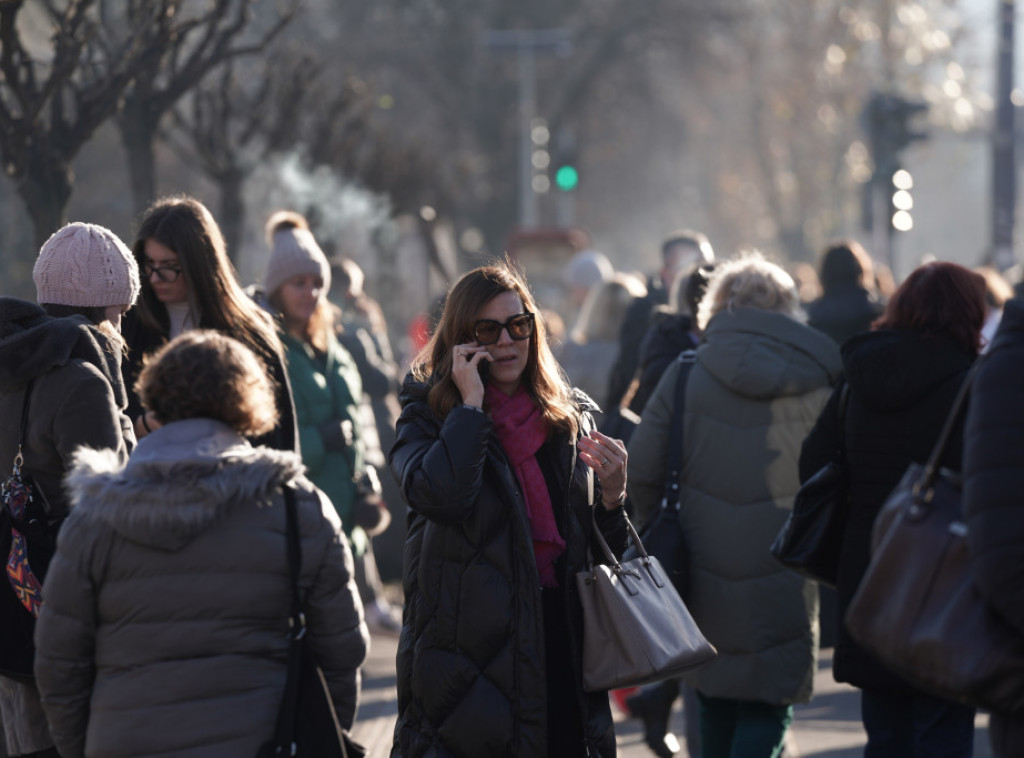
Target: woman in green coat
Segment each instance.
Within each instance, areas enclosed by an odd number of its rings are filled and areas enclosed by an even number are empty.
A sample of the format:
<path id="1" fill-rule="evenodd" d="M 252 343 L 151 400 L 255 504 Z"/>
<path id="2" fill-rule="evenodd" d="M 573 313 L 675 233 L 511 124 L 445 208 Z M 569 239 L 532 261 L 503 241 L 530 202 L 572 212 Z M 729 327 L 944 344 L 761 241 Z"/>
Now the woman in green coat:
<path id="1" fill-rule="evenodd" d="M 362 396 L 361 378 L 354 360 L 336 339 L 333 324 L 333 309 L 326 297 L 330 284 L 330 267 L 301 214 L 281 212 L 272 215 L 266 227 L 273 248 L 263 283 L 267 301 L 279 316 L 283 331 L 281 338 L 285 348 L 288 375 L 294 401 L 302 457 L 310 480 L 328 495 L 339 515 L 354 552 L 359 556 L 365 549 L 367 537 L 362 529 L 354 525 L 354 506 L 358 479 L 365 470 L 365 448 L 358 420 L 359 400 Z"/>

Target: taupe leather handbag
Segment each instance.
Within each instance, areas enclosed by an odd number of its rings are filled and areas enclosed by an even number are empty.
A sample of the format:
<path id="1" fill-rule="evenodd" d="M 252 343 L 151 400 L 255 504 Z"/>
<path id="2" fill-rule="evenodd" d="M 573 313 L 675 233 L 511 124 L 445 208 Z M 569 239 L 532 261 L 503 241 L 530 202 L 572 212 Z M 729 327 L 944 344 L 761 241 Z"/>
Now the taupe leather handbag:
<path id="1" fill-rule="evenodd" d="M 703 635 L 658 560 L 647 553 L 633 525 L 627 520 L 628 531 L 639 553 L 637 558 L 619 563 L 596 525 L 592 524 L 593 535 L 608 564 L 596 564 L 588 548 L 588 567 L 575 575 L 583 610 L 583 684 L 586 691 L 599 691 L 643 684 L 677 676 L 715 658 L 718 653 Z"/>

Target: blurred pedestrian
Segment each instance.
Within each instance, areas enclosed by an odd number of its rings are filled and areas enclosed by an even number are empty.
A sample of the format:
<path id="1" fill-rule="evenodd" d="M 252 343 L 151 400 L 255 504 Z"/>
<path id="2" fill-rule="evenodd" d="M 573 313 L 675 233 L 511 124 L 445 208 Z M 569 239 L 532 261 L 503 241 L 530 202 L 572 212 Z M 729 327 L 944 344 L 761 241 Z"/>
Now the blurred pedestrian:
<path id="1" fill-rule="evenodd" d="M 827 336 L 806 326 L 794 282 L 784 270 L 758 255 L 748 254 L 715 268 L 697 313 L 703 336 L 686 387 L 679 523 L 689 548 L 688 606 L 701 629 L 719 651 L 719 657 L 683 679 L 698 691 L 702 755 L 708 758 L 778 756 L 793 718 L 793 704 L 811 699 L 817 652 L 817 587 L 782 567 L 769 554 L 769 547 L 782 526 L 798 487 L 797 465 L 800 448 L 840 372 L 838 348 Z M 681 363 L 671 364 L 648 403 L 629 446 L 629 493 L 639 520 L 652 516 L 661 498 L 668 464 L 666 452 L 673 415 L 676 378 Z"/>
<path id="2" fill-rule="evenodd" d="M 605 254 L 592 249 L 577 251 L 565 265 L 562 274 L 562 279 L 566 292 L 566 306 L 561 315 L 571 323 L 576 321 L 588 296 L 595 286 L 612 279 L 615 269 Z"/>
<path id="3" fill-rule="evenodd" d="M 986 305 L 986 316 L 985 323 L 982 329 L 982 353 L 986 352 L 998 328 L 1005 303 L 1014 297 L 1013 288 L 1003 275 L 990 266 L 980 266 L 973 270 L 985 279 L 986 291 L 985 297 Z"/>
<path id="4" fill-rule="evenodd" d="M 80 450 L 68 481 L 74 503 L 43 590 L 47 597 L 38 623 L 36 674 L 53 737 L 63 758 L 173 755 L 252 756 L 273 734 L 287 676 L 291 598 L 283 487 L 294 488 L 302 556 L 300 584 L 309 647 L 323 674 L 342 728 L 352 727 L 358 698 L 358 670 L 367 652 L 368 636 L 351 576 L 352 558 L 337 517 L 325 496 L 306 479 L 298 455 L 249 444 L 277 425 L 274 392 L 261 361 L 238 341 L 211 330 L 188 330 L 149 358 L 137 386 L 142 404 L 162 425 L 140 442 L 127 465 L 110 452 Z"/>
<path id="5" fill-rule="evenodd" d="M 0 297 L 0 418 L 5 419 L 0 434 L 0 464 L 5 481 L 11 465 L 21 458 L 21 474 L 31 480 L 38 513 L 4 514 L 7 574 L 2 581 L 0 611 L 0 706 L 7 756 L 35 756 L 56 758 L 57 754 L 31 673 L 33 665 L 32 629 L 40 600 L 37 593 L 48 572 L 30 543 L 38 539 L 48 543 L 47 558 L 71 506 L 63 479 L 79 446 L 108 451 L 110 457 L 123 465 L 136 442 L 126 412 L 127 396 L 119 368 L 124 346 L 119 330 L 121 316 L 135 303 L 139 290 L 139 272 L 130 251 L 113 232 L 94 224 L 72 223 L 55 232 L 42 247 L 33 270 L 39 305 L 10 297 Z M 14 536 L 9 518 L 12 514 L 24 521 L 39 517 L 43 534 Z"/>
<path id="6" fill-rule="evenodd" d="M 849 387 L 842 427 L 839 422 L 841 386 L 836 389 L 803 446 L 800 461 L 800 481 L 808 480 L 842 448 L 848 477 L 849 511 L 840 553 L 837 586 L 838 637 L 833 658 L 833 677 L 861 688 L 862 718 L 869 740 L 864 754 L 870 758 L 933 758 L 937 756 L 971 756 L 973 744 L 974 709 L 933 698 L 894 674 L 855 642 L 841 622 L 869 564 L 872 526 L 885 500 L 911 463 L 927 461 L 963 380 L 978 354 L 985 314 L 983 277 L 957 264 L 936 261 L 916 268 L 894 293 L 870 332 L 857 334 L 842 345 L 844 381 Z M 941 466 L 961 470 L 962 427 L 955 429 Z"/>
<path id="7" fill-rule="evenodd" d="M 669 235 L 661 245 L 661 268 L 647 281 L 647 295 L 633 303 L 625 317 L 620 332 L 617 354 L 611 371 L 607 396 L 594 398 L 604 407 L 610 409 L 619 408 L 632 382 L 638 363 L 640 346 L 651 322 L 651 315 L 655 307 L 668 304 L 670 289 L 677 276 L 694 264 L 712 262 L 715 258 L 713 249 L 706 235 L 692 230 L 680 230 Z"/>
<path id="8" fill-rule="evenodd" d="M 210 211 L 196 199 L 183 195 L 160 200 L 148 209 L 139 227 L 133 251 L 142 274 L 142 288 L 138 307 L 126 317 L 123 330 L 130 353 L 124 367 L 124 377 L 129 390 L 129 413 L 135 424 L 136 436 L 140 438 L 155 429 L 156 419 L 143 413 L 133 386 L 141 370 L 143 358 L 169 340 L 188 330 L 199 328 L 214 329 L 239 339 L 261 359 L 273 383 L 278 423 L 255 443 L 283 450 L 299 450 L 292 405 L 281 345 L 271 320 L 239 285 L 220 230 Z"/>
<path id="9" fill-rule="evenodd" d="M 1024 574 L 1024 500 L 1019 496 L 1024 487 L 1024 394 L 1020 381 L 1024 360 L 1024 300 L 1017 298 L 1005 302 L 1001 323 L 988 355 L 973 382 L 964 438 L 963 497 L 974 580 L 993 611 L 1012 627 L 1024 641 L 1024 584 L 1019 580 Z M 989 732 L 993 750 L 997 758 L 1019 758 L 1024 755 L 1024 713 L 991 713 Z"/>
<path id="10" fill-rule="evenodd" d="M 595 523 L 618 554 L 625 549 L 625 451 L 621 444 L 593 430 L 592 403 L 565 384 L 547 344 L 544 325 L 524 278 L 507 264 L 480 267 L 464 275 L 450 291 L 437 331 L 404 384 L 397 442 L 388 459 L 411 511 L 405 558 L 405 615 L 398 656 L 398 717 L 392 754 L 410 758 L 439 755 L 582 757 L 615 755 L 615 738 L 607 693 L 582 691 L 581 605 L 573 576 L 584 567 Z M 596 474 L 596 489 L 591 502 L 587 481 Z"/>
<path id="11" fill-rule="evenodd" d="M 373 531 L 385 514 L 380 507 L 378 489 L 376 498 L 371 497 L 376 475 L 367 473 L 366 435 L 373 422 L 366 423 L 361 412 L 363 394 L 361 377 L 353 356 L 339 343 L 335 331 L 335 310 L 326 297 L 331 285 L 331 269 L 304 216 L 288 210 L 272 213 L 265 226 L 271 250 L 264 279 L 264 298 L 279 319 L 303 460 L 310 480 L 328 496 L 339 516 L 357 563 L 366 555 L 370 539 L 367 531 Z M 359 586 L 364 605 L 373 602 L 381 588 Z M 362 573 L 380 584 L 375 567 Z"/>
<path id="12" fill-rule="evenodd" d="M 626 313 L 636 300 L 647 295 L 643 284 L 635 278 L 624 274 L 615 274 L 611 279 L 597 283 L 591 290 L 567 339 L 558 353 L 558 358 L 570 382 L 596 400 L 608 396 L 611 369 L 617 355 L 619 335 Z M 600 428 L 606 416 L 603 411 L 595 417 Z"/>
<path id="13" fill-rule="evenodd" d="M 855 240 L 848 239 L 835 242 L 826 248 L 821 260 L 819 277 L 823 291 L 821 296 L 806 306 L 809 325 L 827 334 L 840 345 L 856 333 L 867 331 L 882 312 L 883 306 L 874 287 L 874 268 L 870 257 L 865 249 Z"/>

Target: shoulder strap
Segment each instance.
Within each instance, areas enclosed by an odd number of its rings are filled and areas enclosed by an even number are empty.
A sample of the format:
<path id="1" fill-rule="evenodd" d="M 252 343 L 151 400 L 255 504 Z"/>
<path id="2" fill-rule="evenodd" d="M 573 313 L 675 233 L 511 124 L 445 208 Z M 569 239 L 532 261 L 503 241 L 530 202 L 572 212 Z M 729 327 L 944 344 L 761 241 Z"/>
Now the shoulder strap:
<path id="1" fill-rule="evenodd" d="M 838 450 L 838 456 L 840 461 L 844 460 L 846 447 L 845 438 L 845 423 L 849 401 L 849 384 L 845 379 L 841 379 L 842 383 L 838 400 L 837 419 L 837 423 L 838 433 L 837 437 L 839 441 Z"/>
<path id="2" fill-rule="evenodd" d="M 684 415 L 686 389 L 689 375 L 695 363 L 696 351 L 691 349 L 683 352 L 677 359 L 680 365 L 676 380 L 668 450 L 668 459 L 667 474 L 663 490 L 663 496 L 660 507 L 677 511 L 680 509 L 679 495 L 682 464 Z"/>
<path id="3" fill-rule="evenodd" d="M 920 478 L 913 487 L 914 502 L 920 505 L 930 503 L 933 496 L 933 485 L 940 469 L 939 463 L 946 450 L 954 428 L 966 412 L 968 399 L 971 387 L 980 367 L 984 361 L 984 357 L 978 357 L 961 386 L 934 447 Z"/>
<path id="4" fill-rule="evenodd" d="M 301 570 L 301 548 L 294 488 L 285 484 L 283 488 L 286 516 L 287 557 L 291 590 L 291 601 L 288 666 L 284 693 L 275 729 L 275 742 L 279 750 L 284 749 L 284 755 L 295 755 L 295 727 L 298 702 L 302 639 L 306 632 L 305 619 L 301 609 L 299 589 L 299 577 Z"/>

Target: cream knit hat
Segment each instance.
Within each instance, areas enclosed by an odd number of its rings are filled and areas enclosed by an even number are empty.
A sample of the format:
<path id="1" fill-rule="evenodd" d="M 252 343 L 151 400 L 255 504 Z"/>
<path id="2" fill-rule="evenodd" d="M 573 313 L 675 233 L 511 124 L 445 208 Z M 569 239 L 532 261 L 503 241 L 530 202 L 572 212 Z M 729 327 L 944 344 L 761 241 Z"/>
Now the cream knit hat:
<path id="1" fill-rule="evenodd" d="M 134 305 L 140 290 L 140 279 L 137 264 L 132 253 L 114 233 L 103 227 L 89 223 L 75 222 L 64 226 L 50 237 L 42 247 L 33 270 L 33 279 L 37 288 L 37 301 L 41 304 L 54 304 L 81 307 L 105 307 L 117 305 Z"/>
<path id="2" fill-rule="evenodd" d="M 264 291 L 267 296 L 271 295 L 285 282 L 296 275 L 311 274 L 322 277 L 324 293 L 329 290 L 331 281 L 330 267 L 326 257 L 317 243 L 301 215 L 290 212 L 280 212 L 272 215 L 267 224 L 272 250 L 268 263 L 264 283 Z"/>

